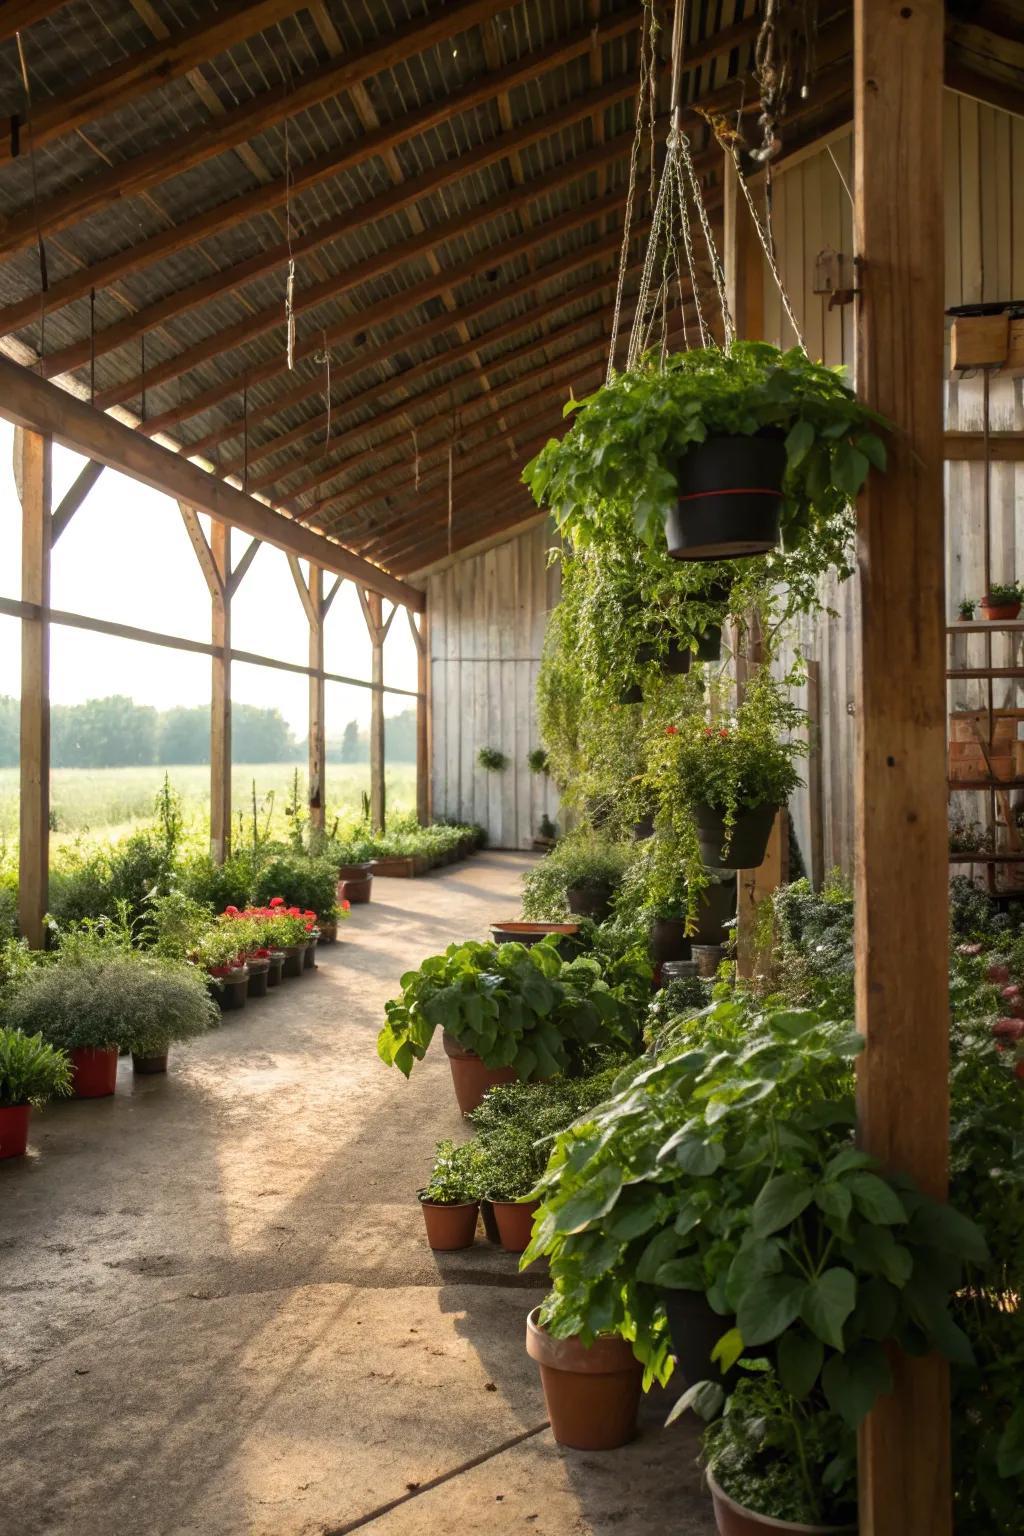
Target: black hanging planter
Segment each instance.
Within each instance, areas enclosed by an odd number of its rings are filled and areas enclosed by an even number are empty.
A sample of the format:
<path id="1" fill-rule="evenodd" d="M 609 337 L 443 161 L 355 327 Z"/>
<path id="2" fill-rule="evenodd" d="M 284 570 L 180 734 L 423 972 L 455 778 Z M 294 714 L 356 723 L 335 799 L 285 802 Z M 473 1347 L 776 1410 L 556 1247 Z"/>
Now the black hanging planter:
<path id="1" fill-rule="evenodd" d="M 764 859 L 771 830 L 779 808 L 775 805 L 763 804 L 740 812 L 733 828 L 728 850 L 724 849 L 726 830 L 722 817 L 718 811 L 707 805 L 697 804 L 693 808 L 702 861 L 706 866 L 730 869 L 749 869 L 759 867 Z"/>
<path id="2" fill-rule="evenodd" d="M 665 528 L 669 555 L 680 560 L 695 561 L 744 558 L 765 553 L 778 546 L 782 503 L 782 482 L 787 460 L 785 442 L 780 433 L 712 437 L 685 454 L 678 466 L 679 500 L 666 515 Z"/>
<path id="3" fill-rule="evenodd" d="M 669 646 L 662 663 L 663 669 L 667 674 L 674 676 L 682 676 L 688 674 L 690 668 L 693 652 L 689 646 L 681 644 L 674 636 L 669 642 Z"/>
<path id="4" fill-rule="evenodd" d="M 721 625 L 711 625 L 706 628 L 698 641 L 696 656 L 698 661 L 711 662 L 718 662 L 721 657 L 722 629 Z"/>
<path id="5" fill-rule="evenodd" d="M 643 702 L 643 691 L 641 685 L 634 683 L 623 688 L 618 697 L 618 703 L 621 705 L 631 705 Z"/>

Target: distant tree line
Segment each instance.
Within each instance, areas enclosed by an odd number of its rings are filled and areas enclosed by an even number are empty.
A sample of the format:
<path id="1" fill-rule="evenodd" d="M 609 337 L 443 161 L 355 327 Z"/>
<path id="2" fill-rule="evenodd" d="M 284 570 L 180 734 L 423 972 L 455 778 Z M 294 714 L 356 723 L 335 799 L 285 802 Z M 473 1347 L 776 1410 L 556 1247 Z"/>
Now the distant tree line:
<path id="1" fill-rule="evenodd" d="M 117 695 L 73 705 L 54 704 L 51 709 L 51 766 L 95 768 L 130 766 L 204 764 L 209 762 L 210 711 L 208 706 L 178 706 L 162 712 Z M 300 762 L 305 755 L 305 743 L 296 740 L 280 710 L 238 703 L 232 706 L 232 758 L 237 763 Z M 390 761 L 415 761 L 416 749 L 414 708 L 385 720 L 386 754 Z M 19 760 L 19 700 L 0 694 L 0 767 L 16 766 Z M 347 724 L 341 738 L 327 741 L 328 762 L 359 763 L 369 761 L 369 736 L 354 719 Z"/>

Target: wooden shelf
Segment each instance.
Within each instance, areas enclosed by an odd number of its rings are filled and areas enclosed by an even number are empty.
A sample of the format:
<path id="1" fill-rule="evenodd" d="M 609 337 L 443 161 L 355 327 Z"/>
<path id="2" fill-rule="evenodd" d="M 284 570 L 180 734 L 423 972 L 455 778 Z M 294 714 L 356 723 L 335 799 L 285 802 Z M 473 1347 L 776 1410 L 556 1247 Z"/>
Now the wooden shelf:
<path id="1" fill-rule="evenodd" d="M 990 789 L 1007 790 L 1018 788 L 1024 788 L 1024 776 L 1004 779 L 982 778 L 978 779 L 958 780 L 948 777 L 947 782 L 950 789 L 969 790 L 986 790 Z"/>
<path id="2" fill-rule="evenodd" d="M 1024 667 L 980 667 L 978 668 L 959 668 L 947 669 L 946 676 L 948 681 L 961 680 L 994 679 L 998 678 L 1011 679 L 1024 679 Z"/>
<path id="3" fill-rule="evenodd" d="M 1024 619 L 1020 618 L 1014 620 L 998 621 L 973 620 L 955 622 L 946 626 L 947 635 L 965 634 L 1013 632 L 1024 632 Z"/>
<path id="4" fill-rule="evenodd" d="M 1024 852 L 1011 852 L 999 853 L 977 852 L 970 853 L 950 852 L 949 857 L 949 863 L 974 863 L 983 864 L 1016 863 L 1024 862 Z"/>

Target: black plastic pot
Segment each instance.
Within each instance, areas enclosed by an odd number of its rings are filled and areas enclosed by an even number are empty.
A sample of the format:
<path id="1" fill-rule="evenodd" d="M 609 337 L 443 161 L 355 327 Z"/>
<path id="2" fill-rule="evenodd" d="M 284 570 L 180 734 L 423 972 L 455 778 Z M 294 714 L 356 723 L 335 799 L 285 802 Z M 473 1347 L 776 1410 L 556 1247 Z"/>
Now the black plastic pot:
<path id="1" fill-rule="evenodd" d="M 666 1313 L 673 1352 L 686 1386 L 705 1380 L 727 1383 L 739 1374 L 735 1369 L 723 1378 L 718 1365 L 711 1358 L 712 1352 L 719 1339 L 735 1325 L 735 1317 L 716 1315 L 702 1291 L 659 1288 L 659 1296 Z"/>
<path id="2" fill-rule="evenodd" d="M 645 840 L 653 836 L 654 830 L 654 815 L 652 813 L 633 824 L 633 836 L 634 840 L 639 841 Z"/>
<path id="3" fill-rule="evenodd" d="M 706 628 L 698 640 L 696 654 L 697 661 L 712 662 L 720 660 L 721 656 L 722 634 L 722 625 L 711 625 Z"/>
<path id="4" fill-rule="evenodd" d="M 634 684 L 623 688 L 618 697 L 618 703 L 621 705 L 631 705 L 643 702 L 643 692 L 642 687 L 638 684 Z"/>
<path id="5" fill-rule="evenodd" d="M 248 992 L 249 970 L 247 965 L 232 969 L 225 977 L 217 978 L 216 997 L 222 1012 L 238 1010 L 246 1006 Z"/>
<path id="6" fill-rule="evenodd" d="M 702 860 L 706 866 L 730 869 L 749 869 L 759 867 L 764 859 L 770 834 L 779 807 L 772 805 L 764 804 L 740 813 L 733 828 L 728 850 L 724 850 L 726 831 L 721 815 L 708 805 L 694 805 L 693 810 Z"/>
<path id="7" fill-rule="evenodd" d="M 247 961 L 249 970 L 248 993 L 248 998 L 261 998 L 267 995 L 271 962 L 269 957 L 254 956 Z"/>
<path id="8" fill-rule="evenodd" d="M 480 1201 L 480 1211 L 487 1240 L 493 1244 L 500 1246 L 500 1236 L 492 1202 L 485 1198 Z"/>
<path id="9" fill-rule="evenodd" d="M 282 951 L 271 951 L 269 959 L 269 967 L 267 981 L 268 987 L 275 987 L 281 984 L 283 968 L 286 957 Z"/>
<path id="10" fill-rule="evenodd" d="M 686 675 L 689 671 L 693 654 L 691 648 L 680 644 L 674 637 L 670 642 L 667 652 L 663 660 L 663 669 L 668 675 L 679 676 Z"/>
<path id="11" fill-rule="evenodd" d="M 650 940 L 653 960 L 657 966 L 688 959 L 690 955 L 690 943 L 685 936 L 685 924 L 683 918 L 657 918 L 652 924 Z"/>
<path id="12" fill-rule="evenodd" d="M 736 916 L 736 882 L 734 877 L 722 881 L 713 881 L 701 891 L 698 898 L 697 931 L 693 937 L 694 942 L 707 945 L 724 943 L 725 937 L 725 925 Z"/>
<path id="13" fill-rule="evenodd" d="M 610 911 L 612 891 L 606 886 L 577 886 L 567 888 L 566 899 L 570 912 L 577 916 L 589 917 L 599 921 L 607 917 Z"/>
<path id="14" fill-rule="evenodd" d="M 770 435 L 712 437 L 685 454 L 678 467 L 679 500 L 666 515 L 665 525 L 668 553 L 676 559 L 694 561 L 741 558 L 766 553 L 777 546 L 779 539 L 783 476 L 786 468 L 786 451 L 783 436 L 774 432 Z"/>

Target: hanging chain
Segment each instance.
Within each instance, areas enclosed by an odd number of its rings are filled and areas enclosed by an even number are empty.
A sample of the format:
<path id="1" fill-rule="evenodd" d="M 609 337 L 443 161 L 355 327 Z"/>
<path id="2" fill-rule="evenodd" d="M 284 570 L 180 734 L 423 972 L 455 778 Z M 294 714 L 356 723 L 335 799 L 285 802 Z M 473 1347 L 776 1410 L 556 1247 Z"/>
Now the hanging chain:
<path id="1" fill-rule="evenodd" d="M 806 353 L 806 346 L 801 329 L 781 276 L 776 258 L 770 223 L 770 214 L 767 210 L 770 204 L 766 205 L 767 224 L 762 221 L 755 206 L 749 187 L 741 169 L 738 152 L 733 146 L 732 151 L 738 181 L 741 188 L 761 244 L 770 271 L 800 348 Z"/>
<path id="2" fill-rule="evenodd" d="M 615 361 L 621 318 L 622 302 L 627 268 L 638 173 L 639 155 L 643 137 L 645 110 L 650 112 L 651 156 L 651 186 L 653 203 L 654 156 L 653 151 L 654 119 L 653 110 L 656 88 L 654 61 L 654 41 L 656 24 L 650 0 L 645 0 L 643 12 L 640 46 L 640 85 L 638 90 L 634 137 L 630 158 L 623 238 L 621 247 L 613 312 L 606 379 L 610 382 L 615 370 Z"/>

